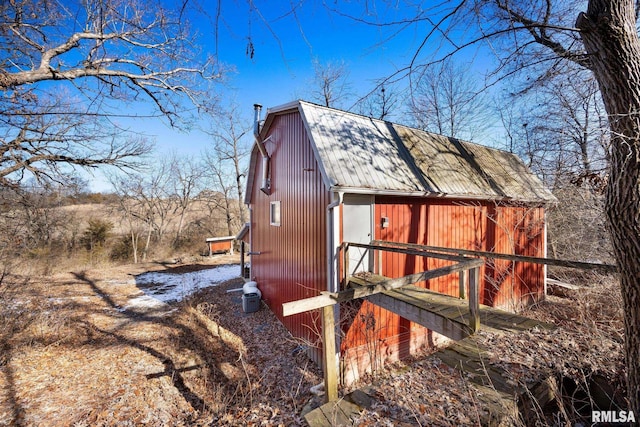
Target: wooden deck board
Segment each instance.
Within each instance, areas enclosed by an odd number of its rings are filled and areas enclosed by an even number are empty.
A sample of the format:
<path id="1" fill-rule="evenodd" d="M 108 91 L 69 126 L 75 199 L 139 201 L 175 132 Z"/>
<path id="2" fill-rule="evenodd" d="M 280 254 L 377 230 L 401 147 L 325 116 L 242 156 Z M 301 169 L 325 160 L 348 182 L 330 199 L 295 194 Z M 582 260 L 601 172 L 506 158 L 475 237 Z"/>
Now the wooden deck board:
<path id="1" fill-rule="evenodd" d="M 408 304 L 402 299 L 387 295 L 386 292 L 368 297 L 369 301 L 381 307 L 398 314 L 404 318 L 421 325 L 429 329 L 456 340 L 465 339 L 471 332 L 468 326 L 459 322 L 452 321 L 438 310 L 429 305 L 422 307 L 418 304 Z"/>
<path id="2" fill-rule="evenodd" d="M 519 392 L 518 388 L 504 377 L 503 372 L 489 363 L 488 359 L 480 357 L 470 353 L 455 351 L 457 350 L 448 348 L 439 352 L 435 355 L 446 364 L 460 371 L 465 373 L 470 382 L 481 385 L 491 387 L 498 391 L 506 394 L 512 396 Z"/>
<path id="3" fill-rule="evenodd" d="M 408 285 L 401 288 L 388 291 L 369 297 L 370 301 L 380 306 L 423 326 L 456 340 L 464 339 L 471 334 L 469 323 L 470 315 L 467 300 L 439 293 L 413 285 Z M 480 305 L 480 328 L 494 332 L 523 331 L 538 326 L 549 328 L 553 326 L 516 314 L 484 305 Z M 377 283 L 385 280 L 384 276 L 372 275 L 366 281 Z"/>
<path id="4" fill-rule="evenodd" d="M 324 417 L 326 421 L 323 420 L 322 422 L 328 422 L 331 426 L 340 425 L 351 425 L 352 423 L 349 417 L 345 415 L 344 411 L 341 410 L 340 405 L 342 401 L 338 400 L 327 403 L 318 408 Z"/>

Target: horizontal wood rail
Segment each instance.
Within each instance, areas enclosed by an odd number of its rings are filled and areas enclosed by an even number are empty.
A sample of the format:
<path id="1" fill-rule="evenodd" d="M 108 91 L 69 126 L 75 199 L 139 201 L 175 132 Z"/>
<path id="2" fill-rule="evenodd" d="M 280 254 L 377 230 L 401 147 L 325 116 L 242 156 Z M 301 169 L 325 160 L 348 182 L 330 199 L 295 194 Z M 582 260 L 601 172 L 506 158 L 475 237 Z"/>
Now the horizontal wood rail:
<path id="1" fill-rule="evenodd" d="M 465 260 L 453 265 L 443 267 L 394 279 L 389 279 L 382 282 L 344 290 L 339 292 L 324 292 L 317 296 L 290 302 L 283 303 L 283 316 L 288 316 L 340 303 L 399 288 L 403 286 L 443 276 L 460 271 L 468 270 L 478 268 L 485 263 L 482 260 L 465 258 Z"/>
<path id="2" fill-rule="evenodd" d="M 408 246 L 405 248 L 401 247 L 399 243 L 397 247 L 387 245 L 391 242 L 377 241 L 372 241 L 371 244 L 352 243 L 350 242 L 343 245 L 346 248 L 353 247 L 357 247 L 372 250 L 377 250 L 414 255 L 459 262 L 468 260 L 469 257 L 461 255 L 451 255 L 429 250 L 422 250 Z"/>
<path id="3" fill-rule="evenodd" d="M 481 257 L 495 259 L 502 259 L 514 261 L 548 265 L 586 270 L 598 270 L 609 273 L 615 273 L 619 271 L 616 265 L 584 262 L 568 260 L 517 255 L 492 252 L 440 247 L 405 243 L 374 240 L 371 244 L 380 248 L 380 250 L 387 250 L 391 251 L 404 249 L 409 250 L 414 250 L 413 255 L 428 254 L 427 256 L 431 256 L 435 252 Z"/>

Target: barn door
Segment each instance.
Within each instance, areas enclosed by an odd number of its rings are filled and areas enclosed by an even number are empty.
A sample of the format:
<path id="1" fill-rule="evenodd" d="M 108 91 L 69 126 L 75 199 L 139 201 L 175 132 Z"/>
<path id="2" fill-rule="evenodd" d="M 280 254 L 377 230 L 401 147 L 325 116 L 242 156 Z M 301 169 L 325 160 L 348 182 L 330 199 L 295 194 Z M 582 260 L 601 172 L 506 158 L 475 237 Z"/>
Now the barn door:
<path id="1" fill-rule="evenodd" d="M 367 244 L 371 242 L 373 234 L 373 205 L 374 201 L 373 196 L 365 195 L 353 195 L 345 194 L 343 201 L 343 241 Z M 369 256 L 368 251 L 362 248 L 349 248 L 350 260 L 349 258 L 350 275 L 356 272 L 373 271 L 373 258 Z"/>

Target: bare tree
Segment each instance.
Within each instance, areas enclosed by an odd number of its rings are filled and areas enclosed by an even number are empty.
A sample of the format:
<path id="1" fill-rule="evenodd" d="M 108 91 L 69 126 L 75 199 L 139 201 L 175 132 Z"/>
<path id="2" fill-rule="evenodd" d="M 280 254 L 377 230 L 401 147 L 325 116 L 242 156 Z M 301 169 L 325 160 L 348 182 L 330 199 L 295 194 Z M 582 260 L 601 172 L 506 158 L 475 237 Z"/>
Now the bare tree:
<path id="1" fill-rule="evenodd" d="M 508 105 L 515 102 L 523 107 L 515 118 L 513 134 L 517 136 L 514 142 L 515 150 L 530 163 L 531 168 L 550 186 L 558 199 L 558 203 L 548 211 L 548 248 L 553 257 L 604 262 L 611 263 L 613 259 L 604 212 L 604 188 L 608 168 L 609 136 L 606 124 L 607 120 L 595 80 L 586 70 L 574 70 L 570 73 L 554 76 L 538 83 L 536 90 L 519 96 L 509 96 L 503 105 Z"/>
<path id="2" fill-rule="evenodd" d="M 203 190 L 197 197 L 198 202 L 202 204 L 204 215 L 196 219 L 190 224 L 195 231 L 201 236 L 205 234 L 209 236 L 224 236 L 229 234 L 229 221 L 232 203 L 229 202 L 225 193 L 213 190 Z M 208 178 L 212 179 L 211 174 Z"/>
<path id="3" fill-rule="evenodd" d="M 246 161 L 251 148 L 246 139 L 252 128 L 251 122 L 243 117 L 237 105 L 233 104 L 225 111 L 221 112 L 214 117 L 213 126 L 208 132 L 213 138 L 213 150 L 206 155 L 207 162 L 214 172 L 227 164 L 234 175 L 239 217 L 241 225 L 247 221 L 246 209 L 244 205 L 244 179 L 246 175 Z M 216 178 L 215 182 L 221 185 L 220 190 L 227 195 L 226 183 L 222 184 L 220 180 Z"/>
<path id="4" fill-rule="evenodd" d="M 200 195 L 208 199 L 204 202 L 214 210 L 221 210 L 225 214 L 226 231 L 229 236 L 234 235 L 239 229 L 242 223 L 238 219 L 239 214 L 238 209 L 240 206 L 233 200 L 237 198 L 235 191 L 235 184 L 229 164 L 214 153 L 208 152 L 205 157 L 206 161 L 207 173 L 211 187 L 215 191 L 209 191 Z"/>
<path id="5" fill-rule="evenodd" d="M 131 252 L 134 263 L 138 263 L 139 259 L 140 239 L 146 231 L 146 240 L 142 255 L 142 262 L 146 259 L 149 244 L 152 232 L 152 210 L 145 204 L 140 195 L 144 194 L 141 176 L 130 176 L 126 177 L 110 177 L 111 184 L 118 196 L 118 212 L 128 229 L 127 233 L 130 240 Z"/>
<path id="6" fill-rule="evenodd" d="M 607 128 L 607 116 L 595 81 L 591 73 L 586 70 L 573 67 L 569 72 L 547 77 L 547 80 L 537 82 L 535 90 L 526 90 L 520 93 L 506 93 L 495 108 L 499 112 L 506 135 L 507 149 L 512 152 L 517 152 L 538 175 L 554 190 L 567 185 L 584 186 L 601 195 L 603 190 L 609 163 L 609 134 Z"/>
<path id="7" fill-rule="evenodd" d="M 131 254 L 134 263 L 138 263 L 139 259 L 139 240 L 142 233 L 142 226 L 144 222 L 143 218 L 145 217 L 140 211 L 139 206 L 131 196 L 133 192 L 132 182 L 120 177 L 110 177 L 111 184 L 118 196 L 117 201 L 117 214 L 121 217 L 121 221 L 125 223 L 130 247 Z"/>
<path id="8" fill-rule="evenodd" d="M 344 62 L 332 62 L 322 63 L 317 59 L 313 61 L 314 72 L 314 76 L 311 93 L 312 100 L 328 107 L 338 107 L 341 102 L 349 95 L 350 85 L 348 81 L 348 69 Z"/>
<path id="9" fill-rule="evenodd" d="M 60 206 L 59 197 L 53 192 L 49 186 L 29 185 L 17 191 L 6 192 L 5 195 L 10 203 L 3 211 L 2 220 L 3 227 L 11 227 L 12 231 L 6 237 L 19 244 L 12 249 L 22 252 L 50 247 L 58 240 L 66 227 L 75 222 L 71 214 L 66 216 L 57 208 Z"/>
<path id="10" fill-rule="evenodd" d="M 144 139 L 123 136 L 123 130 L 116 127 L 115 119 L 137 115 L 134 107 L 144 102 L 155 107 L 148 115 L 167 117 L 171 124 L 177 124 L 185 100 L 204 108 L 211 97 L 203 83 L 218 80 L 219 72 L 212 61 L 197 62 L 194 58 L 201 58 L 180 12 L 187 2 L 173 11 L 158 2 L 151 7 L 143 0 L 75 0 L 64 2 L 53 0 L 16 0 L 1 3 L 0 12 L 0 185 L 17 185 L 27 172 L 39 179 L 54 178 L 67 165 L 92 168 L 101 165 L 124 167 L 136 166 L 135 158 L 149 151 L 149 146 Z M 138 111 L 150 111 L 147 107 Z"/>
<path id="11" fill-rule="evenodd" d="M 449 59 L 426 70 L 415 82 L 412 95 L 409 102 L 409 108 L 413 119 L 417 127 L 427 131 L 471 141 L 476 140 L 477 136 L 486 130 L 489 123 L 491 108 L 489 101 L 466 67 L 456 63 Z"/>
<path id="12" fill-rule="evenodd" d="M 141 183 L 143 183 L 142 190 L 138 195 L 138 200 L 146 209 L 149 212 L 148 217 L 156 242 L 161 243 L 163 240 L 174 218 L 170 215 L 176 210 L 177 201 L 172 195 L 172 185 L 169 161 L 159 161 L 152 173 L 147 173 Z M 149 245 L 149 238 L 144 247 L 148 249 Z"/>
<path id="13" fill-rule="evenodd" d="M 168 161 L 158 162 L 157 167 L 150 173 L 144 175 L 138 174 L 131 174 L 120 176 L 112 176 L 109 181 L 119 197 L 119 210 L 130 229 L 131 242 L 134 253 L 134 263 L 136 259 L 140 237 L 143 237 L 141 260 L 146 261 L 150 251 L 152 242 L 161 243 L 172 221 L 171 214 L 176 208 L 176 200 L 171 195 L 171 178 Z"/>
<path id="14" fill-rule="evenodd" d="M 374 91 L 358 104 L 358 109 L 362 115 L 364 115 L 382 120 L 388 120 L 397 108 L 400 103 L 399 97 L 393 88 L 387 85 L 382 84 Z"/>
<path id="15" fill-rule="evenodd" d="M 180 158 L 175 155 L 170 159 L 169 169 L 171 178 L 169 184 L 172 189 L 172 193 L 168 196 L 175 199 L 175 206 L 174 211 L 178 216 L 178 223 L 175 238 L 175 244 L 180 241 L 185 223 L 185 217 L 196 195 L 203 186 L 203 179 L 205 172 L 204 167 L 201 162 L 197 161 L 191 157 L 186 157 Z"/>

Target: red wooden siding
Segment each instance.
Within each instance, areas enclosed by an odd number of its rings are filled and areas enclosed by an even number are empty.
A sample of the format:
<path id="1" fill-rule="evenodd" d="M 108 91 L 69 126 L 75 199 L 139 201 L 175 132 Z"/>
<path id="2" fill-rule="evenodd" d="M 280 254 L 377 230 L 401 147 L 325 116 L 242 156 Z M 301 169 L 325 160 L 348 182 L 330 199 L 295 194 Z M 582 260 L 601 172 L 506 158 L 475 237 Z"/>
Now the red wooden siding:
<path id="1" fill-rule="evenodd" d="M 544 256 L 544 212 L 542 208 L 534 208 L 496 205 L 490 202 L 446 201 L 430 199 L 377 197 L 374 216 L 374 239 L 445 247 L 498 252 L 532 256 Z M 372 334 L 380 355 L 400 357 L 420 344 L 432 344 L 441 339 L 420 326 L 365 301 L 351 304 L 348 308 L 344 308 L 342 317 L 344 337 L 342 343 L 343 359 L 361 369 L 370 367 Z M 542 265 L 498 260 L 488 260 L 481 270 L 481 302 L 488 305 L 499 306 L 513 310 L 544 297 L 544 269 Z M 382 275 L 394 278 L 452 264 L 448 261 L 387 252 L 382 252 Z M 457 297 L 459 283 L 457 274 L 432 280 L 420 285 Z M 382 228 L 382 217 L 388 218 L 388 227 Z"/>
<path id="2" fill-rule="evenodd" d="M 501 205 L 489 202 L 445 201 L 430 199 L 401 199 L 387 198 L 377 198 L 375 212 L 375 237 L 380 240 L 415 243 L 443 247 L 496 252 L 539 257 L 544 256 L 544 208 Z M 543 297 L 544 287 L 544 269 L 543 265 L 501 260 L 487 260 L 486 265 L 481 268 L 481 303 L 515 310 Z M 399 254 L 383 253 L 382 273 L 389 277 L 397 277 L 450 264 L 448 261 Z M 431 289 L 454 296 L 458 294 L 458 275 L 451 275 L 429 281 L 427 286 Z M 389 218 L 389 228 L 381 228 L 382 217 Z"/>
<path id="3" fill-rule="evenodd" d="M 316 343 L 318 339 L 319 325 L 318 313 L 310 312 L 284 318 L 282 314 L 282 303 L 315 296 L 327 288 L 326 263 L 326 208 L 331 197 L 324 185 L 301 118 L 297 112 L 275 117 L 268 134 L 271 138 L 265 145 L 270 155 L 271 194 L 267 196 L 259 190 L 260 182 L 255 183 L 251 197 L 252 216 L 251 221 L 251 251 L 261 255 L 252 255 L 252 273 L 262 292 L 265 302 L 294 336 Z M 271 201 L 280 201 L 281 226 L 270 226 L 269 209 Z M 254 175 L 259 182 L 262 176 L 262 162 L 256 162 L 257 168 Z"/>

